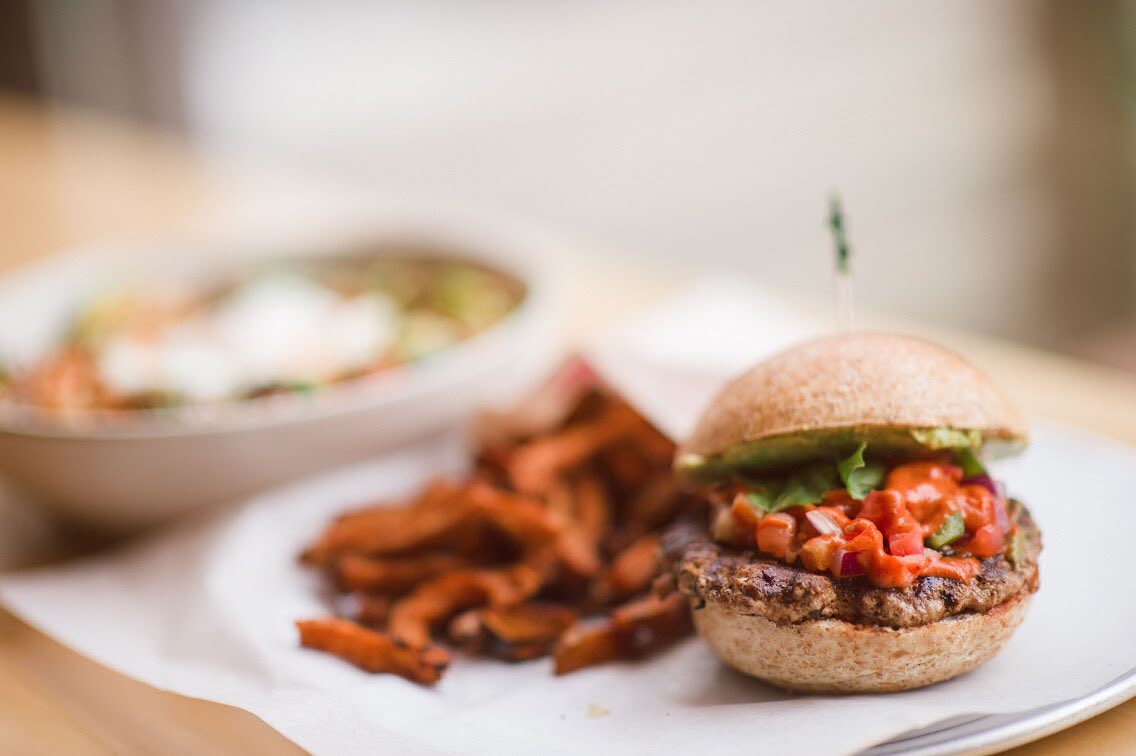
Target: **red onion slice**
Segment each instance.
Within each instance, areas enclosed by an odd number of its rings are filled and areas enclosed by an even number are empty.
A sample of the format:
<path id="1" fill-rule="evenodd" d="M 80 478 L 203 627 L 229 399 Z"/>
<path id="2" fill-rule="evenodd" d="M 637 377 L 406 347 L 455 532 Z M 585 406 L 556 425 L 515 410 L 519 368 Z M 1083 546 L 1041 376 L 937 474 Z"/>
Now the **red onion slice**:
<path id="1" fill-rule="evenodd" d="M 849 552 L 839 548 L 834 556 L 833 564 L 835 571 L 835 576 L 839 578 L 850 577 L 863 574 L 865 572 L 858 559 L 858 552 Z"/>
<path id="2" fill-rule="evenodd" d="M 822 535 L 837 534 L 841 532 L 841 528 L 830 518 L 824 513 L 814 509 L 806 512 L 806 518 L 813 527 Z"/>
<path id="3" fill-rule="evenodd" d="M 963 485 L 978 485 L 984 487 L 997 497 L 1003 497 L 998 485 L 987 473 L 982 474 L 966 478 L 962 482 Z"/>

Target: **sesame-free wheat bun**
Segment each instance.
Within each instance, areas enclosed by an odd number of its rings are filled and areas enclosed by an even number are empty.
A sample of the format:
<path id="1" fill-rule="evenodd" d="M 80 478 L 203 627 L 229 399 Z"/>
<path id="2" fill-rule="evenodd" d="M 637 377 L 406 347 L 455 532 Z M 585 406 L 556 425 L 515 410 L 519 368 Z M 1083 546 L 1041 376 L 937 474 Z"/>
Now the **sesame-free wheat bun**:
<path id="1" fill-rule="evenodd" d="M 676 456 L 675 468 L 689 486 L 707 495 L 712 526 L 690 525 L 674 529 L 663 542 L 679 588 L 690 597 L 695 626 L 713 651 L 728 665 L 779 686 L 801 692 L 873 692 L 906 690 L 949 679 L 982 665 L 1002 648 L 1022 619 L 1037 587 L 1041 534 L 1028 511 L 989 477 L 980 459 L 1026 444 L 1024 419 L 986 375 L 954 352 L 920 339 L 890 334 L 854 333 L 816 339 L 780 353 L 731 381 L 717 394 Z"/>
<path id="2" fill-rule="evenodd" d="M 816 620 L 793 625 L 779 624 L 756 616 L 742 615 L 709 601 L 695 616 L 696 629 L 724 662 L 740 671 L 798 693 L 856 693 L 905 691 L 943 681 L 973 670 L 993 657 L 1004 645 L 1025 616 L 1029 601 L 1029 594 L 1010 600 L 983 614 L 968 613 L 909 629 L 860 625 L 839 620 Z"/>
<path id="3" fill-rule="evenodd" d="M 770 357 L 728 383 L 713 399 L 676 456 L 676 467 L 680 474 L 703 479 L 719 475 L 722 468 L 766 469 L 827 454 L 848 453 L 860 440 L 868 440 L 874 448 L 904 456 L 941 448 L 984 447 L 995 456 L 1024 446 L 1027 431 L 1022 416 L 983 372 L 951 350 L 914 337 L 879 333 L 837 334 L 810 341 Z"/>

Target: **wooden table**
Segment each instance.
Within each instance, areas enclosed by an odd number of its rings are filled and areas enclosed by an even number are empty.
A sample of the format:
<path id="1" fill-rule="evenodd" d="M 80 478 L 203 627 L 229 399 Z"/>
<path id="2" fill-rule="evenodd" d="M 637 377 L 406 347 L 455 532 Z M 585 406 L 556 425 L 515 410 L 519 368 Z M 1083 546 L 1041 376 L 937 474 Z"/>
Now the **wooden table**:
<path id="1" fill-rule="evenodd" d="M 137 125 L 84 113 L 49 111 L 27 103 L 0 98 L 0 271 L 68 246 L 108 235 L 166 229 L 194 223 L 233 189 L 180 140 Z M 0 609 L 0 752 L 286 752 L 298 749 L 255 716 L 238 709 L 164 692 L 127 678 L 77 655 Z M 1136 378 L 1061 357 L 1002 342 L 926 327 L 915 328 L 965 351 L 1007 385 L 1028 412 L 1085 427 L 1136 445 Z M 587 332 L 669 291 L 680 277 L 658 268 L 614 263 L 609 255 L 582 259 L 581 271 L 590 301 L 575 320 L 577 332 Z M 1080 725 L 1019 750 L 1024 753 L 1116 752 L 1136 749 L 1136 699 Z M 619 281 L 636 280 L 634 297 Z"/>

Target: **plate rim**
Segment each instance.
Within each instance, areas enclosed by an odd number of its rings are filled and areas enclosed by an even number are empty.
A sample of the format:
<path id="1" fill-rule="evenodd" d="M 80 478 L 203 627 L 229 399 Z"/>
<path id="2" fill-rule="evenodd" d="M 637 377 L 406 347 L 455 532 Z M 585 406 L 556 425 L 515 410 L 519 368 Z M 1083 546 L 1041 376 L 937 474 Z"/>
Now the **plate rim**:
<path id="1" fill-rule="evenodd" d="M 989 754 L 1029 743 L 1072 727 L 1120 705 L 1136 697 L 1136 667 L 1085 695 L 1039 706 L 1025 711 L 1000 714 L 981 714 L 956 716 L 924 728 L 919 728 L 874 745 L 860 753 L 864 756 L 883 756 L 887 754 L 903 754 L 913 756 L 936 756 L 940 754 Z M 946 722 L 956 722 L 945 726 L 935 726 Z"/>

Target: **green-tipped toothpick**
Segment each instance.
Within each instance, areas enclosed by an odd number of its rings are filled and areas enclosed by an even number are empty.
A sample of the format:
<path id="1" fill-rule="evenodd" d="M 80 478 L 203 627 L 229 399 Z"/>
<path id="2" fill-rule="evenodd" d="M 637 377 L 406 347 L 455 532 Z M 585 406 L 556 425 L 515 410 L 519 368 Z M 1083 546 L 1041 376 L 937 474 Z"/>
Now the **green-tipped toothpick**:
<path id="1" fill-rule="evenodd" d="M 835 249 L 835 297 L 837 326 L 842 330 L 851 330 L 853 326 L 853 303 L 852 280 L 850 263 L 851 251 L 848 245 L 842 208 L 839 196 L 834 194 L 830 199 L 830 209 L 828 224 L 833 234 Z"/>

